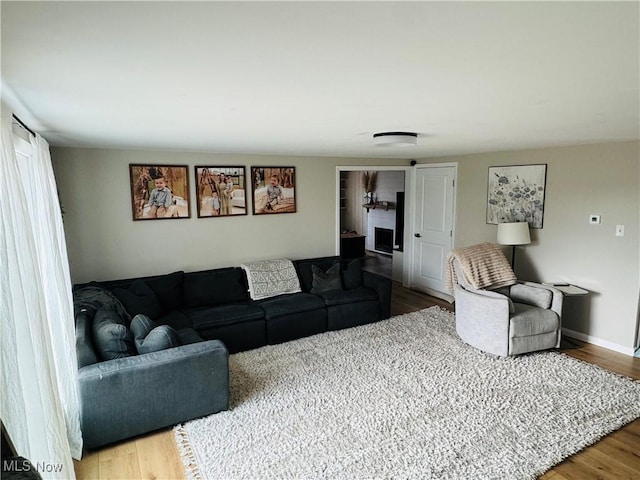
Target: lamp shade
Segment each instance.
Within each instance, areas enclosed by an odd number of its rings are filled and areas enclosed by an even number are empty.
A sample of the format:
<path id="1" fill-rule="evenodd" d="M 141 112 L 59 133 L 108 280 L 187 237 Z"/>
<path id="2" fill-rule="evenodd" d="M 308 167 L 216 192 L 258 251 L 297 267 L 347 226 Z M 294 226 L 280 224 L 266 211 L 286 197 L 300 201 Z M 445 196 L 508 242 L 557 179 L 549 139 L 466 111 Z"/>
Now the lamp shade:
<path id="1" fill-rule="evenodd" d="M 516 222 L 514 223 L 499 223 L 497 230 L 497 243 L 501 245 L 525 245 L 531 243 L 529 228 L 528 222 Z"/>

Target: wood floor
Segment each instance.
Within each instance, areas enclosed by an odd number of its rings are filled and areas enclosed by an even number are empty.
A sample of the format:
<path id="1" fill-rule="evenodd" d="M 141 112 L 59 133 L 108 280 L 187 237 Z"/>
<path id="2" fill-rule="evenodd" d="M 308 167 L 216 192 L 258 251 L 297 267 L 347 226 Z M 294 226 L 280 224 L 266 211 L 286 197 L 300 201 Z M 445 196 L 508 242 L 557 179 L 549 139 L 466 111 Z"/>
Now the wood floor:
<path id="1" fill-rule="evenodd" d="M 76 462 L 75 468 L 78 479 L 185 479 L 182 465 L 173 438 L 172 429 L 154 433 L 86 454 L 80 462 Z M 544 480 L 605 480 L 640 479 L 640 418 L 625 427 L 611 434 L 592 446 L 567 459 L 540 477 Z M 570 356 L 598 365 L 608 370 L 636 379 L 640 379 L 640 358 L 634 358 L 592 345 L 570 339 L 563 343 L 563 351 Z M 392 301 L 392 314 L 397 315 L 437 305 L 452 311 L 452 306 L 446 302 L 405 288 L 394 282 Z M 509 478 L 508 472 L 505 472 L 505 479 Z"/>

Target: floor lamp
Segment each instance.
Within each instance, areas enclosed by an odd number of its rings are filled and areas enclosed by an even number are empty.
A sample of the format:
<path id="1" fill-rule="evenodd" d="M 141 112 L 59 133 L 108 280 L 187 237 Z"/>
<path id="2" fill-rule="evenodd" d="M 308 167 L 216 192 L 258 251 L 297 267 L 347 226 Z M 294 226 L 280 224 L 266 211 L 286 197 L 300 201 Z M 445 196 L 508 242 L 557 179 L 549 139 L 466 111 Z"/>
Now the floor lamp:
<path id="1" fill-rule="evenodd" d="M 528 222 L 516 222 L 512 223 L 499 223 L 497 230 L 497 243 L 501 245 L 512 245 L 511 267 L 514 269 L 515 261 L 515 249 L 517 245 L 525 245 L 531 243 L 529 228 Z"/>

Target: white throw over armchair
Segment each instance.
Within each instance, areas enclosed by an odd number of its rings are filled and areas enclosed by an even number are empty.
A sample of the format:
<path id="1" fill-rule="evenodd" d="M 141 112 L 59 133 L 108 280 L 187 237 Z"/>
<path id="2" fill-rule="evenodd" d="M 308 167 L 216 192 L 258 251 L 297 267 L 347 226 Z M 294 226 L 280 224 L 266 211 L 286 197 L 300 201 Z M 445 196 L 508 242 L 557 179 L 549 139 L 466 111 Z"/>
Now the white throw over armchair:
<path id="1" fill-rule="evenodd" d="M 560 346 L 561 334 L 562 293 L 553 287 L 531 282 L 518 282 L 505 256 L 497 245 L 487 243 L 454 250 L 449 257 L 448 285 L 453 290 L 455 298 L 456 330 L 461 339 L 466 343 L 482 351 L 500 356 L 516 355 Z"/>

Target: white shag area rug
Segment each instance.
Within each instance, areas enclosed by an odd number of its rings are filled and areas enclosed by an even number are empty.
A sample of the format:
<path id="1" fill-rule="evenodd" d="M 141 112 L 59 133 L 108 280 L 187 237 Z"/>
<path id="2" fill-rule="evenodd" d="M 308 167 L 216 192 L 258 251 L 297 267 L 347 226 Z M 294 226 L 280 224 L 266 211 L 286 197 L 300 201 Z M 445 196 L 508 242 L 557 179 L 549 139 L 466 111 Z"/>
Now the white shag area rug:
<path id="1" fill-rule="evenodd" d="M 640 416 L 640 384 L 557 352 L 543 352 L 509 358 L 499 358 L 484 354 L 463 343 L 456 335 L 453 314 L 435 307 L 365 326 L 332 332 L 230 356 L 231 409 L 175 427 L 176 439 L 189 479 L 353 479 L 386 478 L 447 479 L 532 479 L 593 442 Z"/>

